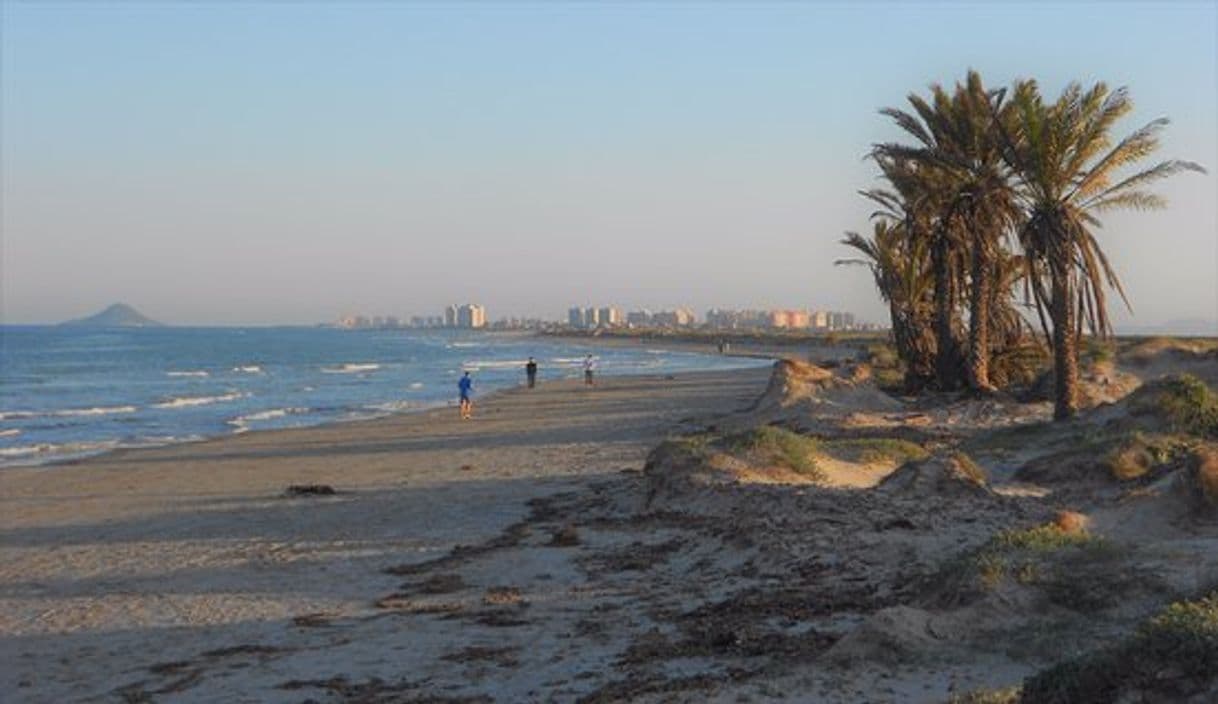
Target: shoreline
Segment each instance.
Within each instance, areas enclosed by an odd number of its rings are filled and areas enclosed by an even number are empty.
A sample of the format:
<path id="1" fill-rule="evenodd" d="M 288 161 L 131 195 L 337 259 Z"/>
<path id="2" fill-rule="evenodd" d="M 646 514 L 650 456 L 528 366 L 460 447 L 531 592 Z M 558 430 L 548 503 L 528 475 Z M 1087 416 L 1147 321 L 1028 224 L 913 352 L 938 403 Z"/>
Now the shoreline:
<path id="1" fill-rule="evenodd" d="M 363 413 L 355 417 L 329 419 L 314 423 L 277 428 L 236 429 L 209 435 L 196 435 L 162 441 L 151 439 L 125 444 L 117 439 L 112 446 L 108 440 L 80 442 L 72 445 L 108 445 L 104 447 L 89 447 L 76 452 L 67 452 L 39 459 L 40 452 L 8 460 L 0 459 L 0 473 L 19 468 L 53 468 L 115 453 L 137 450 L 185 446 L 248 434 L 317 428 L 340 424 L 362 423 L 399 415 L 412 415 L 456 407 L 456 401 L 435 399 L 431 401 L 422 401 L 415 407 Z M 710 357 L 720 357 L 714 350 L 695 350 L 678 346 L 655 345 L 654 348 L 680 354 L 693 354 Z M 481 398 L 488 399 L 495 395 L 511 392 L 524 387 L 523 381 L 510 385 L 490 388 Z M 546 337 L 535 333 L 508 331 L 487 331 L 490 336 L 514 338 Z M 646 345 L 616 344 L 601 345 L 595 338 L 584 341 L 585 348 L 593 350 L 597 347 L 642 348 Z M 776 359 L 779 357 L 760 354 L 736 354 L 724 356 L 754 359 Z M 602 374 L 600 378 L 625 378 L 652 375 L 635 373 L 619 374 Z M 670 372 L 674 374 L 704 373 L 696 369 Z M 568 377 L 555 377 L 541 383 L 554 383 L 564 380 Z"/>

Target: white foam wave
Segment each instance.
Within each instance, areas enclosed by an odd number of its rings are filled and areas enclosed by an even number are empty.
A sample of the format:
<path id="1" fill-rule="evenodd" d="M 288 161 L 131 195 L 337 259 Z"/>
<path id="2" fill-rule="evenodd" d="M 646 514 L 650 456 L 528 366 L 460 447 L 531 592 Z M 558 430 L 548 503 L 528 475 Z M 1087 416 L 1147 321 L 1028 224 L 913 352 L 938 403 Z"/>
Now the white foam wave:
<path id="1" fill-rule="evenodd" d="M 0 420 L 23 419 L 43 417 L 68 417 L 134 413 L 138 410 L 135 406 L 125 405 L 127 406 L 98 407 L 41 411 L 16 411 L 0 412 Z"/>
<path id="2" fill-rule="evenodd" d="M 261 421 L 284 417 L 290 415 L 307 413 L 310 409 L 303 407 L 290 407 L 284 408 L 272 409 L 239 416 L 226 422 L 237 427 L 243 427 L 247 425 L 251 422 Z"/>
<path id="3" fill-rule="evenodd" d="M 366 407 L 370 410 L 392 413 L 407 410 L 418 409 L 424 405 L 416 401 L 399 400 L 370 405 Z"/>
<path id="4" fill-rule="evenodd" d="M 170 399 L 161 403 L 153 404 L 154 408 L 175 408 L 197 406 L 230 401 L 245 397 L 249 395 L 248 393 L 234 392 L 224 394 L 216 396 L 180 397 Z"/>
<path id="5" fill-rule="evenodd" d="M 86 416 L 135 413 L 137 410 L 136 406 L 127 405 L 125 406 L 103 407 L 97 407 L 82 409 L 70 409 L 58 411 L 48 414 L 57 417 Z"/>
<path id="6" fill-rule="evenodd" d="M 124 440 L 85 441 L 59 444 L 46 443 L 6 448 L 0 448 L 0 465 L 8 466 L 21 465 L 36 465 L 54 461 L 78 458 L 98 454 L 115 449 L 156 447 L 164 445 L 202 440 L 203 436 L 195 434 L 186 436 L 153 436 Z"/>
<path id="7" fill-rule="evenodd" d="M 585 361 L 585 357 L 556 357 L 549 360 L 549 361 L 561 367 L 577 367 L 582 365 Z M 599 364 L 601 361 L 599 357 L 594 356 L 593 360 Z"/>
<path id="8" fill-rule="evenodd" d="M 189 370 L 187 371 L 167 371 L 165 375 L 172 377 L 209 377 L 209 372 L 202 370 Z"/>
<path id="9" fill-rule="evenodd" d="M 375 371 L 381 368 L 381 364 L 371 363 L 348 363 L 335 367 L 324 367 L 320 370 L 325 373 L 336 374 L 358 373 Z"/>
<path id="10" fill-rule="evenodd" d="M 453 342 L 448 345 L 449 348 L 471 348 L 481 346 L 482 343 L 472 342 Z"/>
<path id="11" fill-rule="evenodd" d="M 232 372 L 252 374 L 260 374 L 264 372 L 260 365 L 240 365 L 232 368 Z"/>
<path id="12" fill-rule="evenodd" d="M 0 437 L 13 437 L 22 433 L 21 429 L 7 429 L 5 430 L 0 430 Z"/>
<path id="13" fill-rule="evenodd" d="M 414 390 L 420 389 L 424 387 L 424 384 L 421 382 L 414 382 L 409 384 L 408 388 Z"/>
<path id="14" fill-rule="evenodd" d="M 464 362 L 462 368 L 471 371 L 477 371 L 483 369 L 498 369 L 523 368 L 528 360 L 497 360 L 483 361 L 477 360 Z"/>
<path id="15" fill-rule="evenodd" d="M 43 443 L 34 445 L 0 448 L 0 459 L 16 459 L 37 458 L 41 459 L 51 456 L 72 456 L 99 452 L 116 448 L 120 445 L 116 439 L 107 441 L 70 443 L 60 444 Z"/>
<path id="16" fill-rule="evenodd" d="M 8 458 L 21 457 L 48 452 L 55 446 L 47 444 L 42 445 L 20 446 L 4 448 L 0 448 L 0 458 Z"/>

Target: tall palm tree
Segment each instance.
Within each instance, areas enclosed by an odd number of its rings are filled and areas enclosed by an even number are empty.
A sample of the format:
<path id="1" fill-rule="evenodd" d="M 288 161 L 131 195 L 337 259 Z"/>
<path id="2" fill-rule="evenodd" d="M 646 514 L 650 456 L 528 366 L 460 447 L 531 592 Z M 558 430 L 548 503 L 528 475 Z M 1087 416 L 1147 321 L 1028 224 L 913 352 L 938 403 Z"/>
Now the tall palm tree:
<path id="1" fill-rule="evenodd" d="M 1002 157 L 1002 142 L 995 120 L 1009 120 L 1011 110 L 1003 101 L 1005 91 L 987 91 L 978 72 L 969 70 L 965 82 L 957 84 L 952 94 L 933 84 L 930 102 L 914 94 L 908 97 L 913 113 L 890 108 L 882 111 L 917 140 L 915 145 L 880 144 L 874 150 L 892 157 L 914 161 L 938 175 L 942 210 L 933 242 L 936 276 L 937 285 L 937 329 L 941 346 L 955 337 L 950 315 L 958 303 L 951 294 L 967 285 L 969 320 L 967 361 L 950 348 L 940 348 L 939 384 L 947 389 L 955 385 L 961 363 L 965 363 L 968 385 L 976 391 L 993 391 L 988 372 L 990 353 L 990 309 L 995 293 L 995 266 L 1003 252 L 1003 240 L 1011 230 L 1020 213 L 1007 166 Z"/>
<path id="2" fill-rule="evenodd" d="M 1167 160 L 1122 178 L 1118 172 L 1145 159 L 1159 147 L 1159 132 L 1169 123 L 1166 117 L 1154 120 L 1113 144 L 1111 133 L 1116 122 L 1133 108 L 1126 89 L 1109 90 L 1102 82 L 1085 91 L 1077 82 L 1067 87 L 1056 102 L 1045 103 L 1034 80 L 1017 82 L 1012 97 L 1013 118 L 1008 130 L 999 117 L 995 121 L 1003 135 L 1003 156 L 1017 176 L 1020 198 L 1028 215 L 1019 232 L 1028 285 L 1039 312 L 1047 310 L 1052 329 L 1055 381 L 1055 418 L 1071 418 L 1078 409 L 1078 337 L 1084 324 L 1094 333 L 1105 337 L 1111 330 L 1104 287 L 1112 287 L 1129 306 L 1121 284 L 1093 234 L 1100 213 L 1117 208 L 1150 209 L 1165 207 L 1163 198 L 1144 189 L 1150 183 L 1183 171 L 1205 171 L 1192 161 Z"/>
<path id="3" fill-rule="evenodd" d="M 887 209 L 878 213 L 903 223 L 907 237 L 921 242 L 929 257 L 933 288 L 933 329 L 935 337 L 935 385 L 942 389 L 955 388 L 959 379 L 962 357 L 958 307 L 963 274 L 958 228 L 950 217 L 944 218 L 943 213 L 947 206 L 946 196 L 950 193 L 950 173 L 931 161 L 917 158 L 916 150 L 893 144 L 875 145 L 870 157 L 877 162 L 893 191 L 876 190 L 861 193 Z M 914 118 L 905 115 L 911 128 L 926 133 Z M 900 111 L 881 111 L 894 115 Z M 900 125 L 904 118 L 896 117 Z"/>
<path id="4" fill-rule="evenodd" d="M 957 304 L 960 296 L 962 273 L 959 257 L 962 250 L 958 239 L 960 235 L 949 197 L 953 175 L 936 160 L 927 156 L 937 151 L 948 129 L 945 117 L 950 111 L 951 98 L 939 85 L 931 85 L 931 103 L 914 93 L 906 97 L 913 109 L 912 113 L 893 108 L 880 110 L 917 141 L 917 146 L 889 143 L 874 145 L 871 156 L 880 164 L 885 176 L 898 191 L 906 190 L 917 193 L 919 209 L 926 223 L 914 234 L 927 240 L 934 285 L 934 328 L 936 340 L 935 383 L 941 389 L 952 389 L 958 385 L 962 358 Z"/>
<path id="5" fill-rule="evenodd" d="M 913 392 L 924 386 L 933 376 L 934 340 L 930 333 L 932 279 L 924 240 L 909 237 L 903 223 L 881 218 L 874 221 L 872 237 L 866 238 L 854 232 L 847 232 L 841 243 L 862 253 L 862 257 L 836 260 L 835 265 L 863 265 L 870 269 L 882 298 L 889 306 L 894 341 L 899 356 L 906 364 L 905 387 Z"/>

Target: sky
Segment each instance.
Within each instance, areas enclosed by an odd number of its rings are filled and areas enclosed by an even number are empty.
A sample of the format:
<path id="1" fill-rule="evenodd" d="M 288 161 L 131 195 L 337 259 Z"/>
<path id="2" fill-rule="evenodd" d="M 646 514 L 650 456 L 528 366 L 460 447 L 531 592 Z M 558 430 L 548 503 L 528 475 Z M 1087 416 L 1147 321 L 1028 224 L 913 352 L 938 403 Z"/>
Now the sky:
<path id="1" fill-rule="evenodd" d="M 866 270 L 832 264 L 851 253 L 838 243 L 845 230 L 867 230 L 870 208 L 856 191 L 878 185 L 869 147 L 900 136 L 879 111 L 936 82 L 951 85 L 973 67 L 994 87 L 1034 77 L 1050 97 L 1072 80 L 1128 86 L 1137 108 L 1117 129 L 1123 134 L 1160 115 L 1172 118 L 1159 157 L 1200 161 L 1211 174 L 1183 174 L 1159 186 L 1169 210 L 1108 214 L 1098 237 L 1123 279 L 1134 311 L 1115 310 L 1118 326 L 1218 329 L 1218 3 L 1209 2 L 494 3 L 326 2 L 5 2 L 0 3 L 0 238 L 0 320 L 10 324 L 60 321 L 122 301 L 161 321 L 182 324 L 312 324 L 350 312 L 397 315 L 438 314 L 448 302 L 482 302 L 492 319 L 512 314 L 560 318 L 569 305 L 836 309 L 882 323 L 886 316 Z"/>

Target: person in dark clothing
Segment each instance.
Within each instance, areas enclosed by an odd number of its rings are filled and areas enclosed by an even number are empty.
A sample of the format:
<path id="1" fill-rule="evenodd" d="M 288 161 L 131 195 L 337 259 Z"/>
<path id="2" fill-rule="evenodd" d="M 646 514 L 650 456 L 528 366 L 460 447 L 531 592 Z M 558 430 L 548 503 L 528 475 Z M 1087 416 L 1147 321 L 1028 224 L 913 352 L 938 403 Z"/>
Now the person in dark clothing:
<path id="1" fill-rule="evenodd" d="M 538 366 L 534 358 L 530 357 L 525 367 L 528 388 L 535 388 Z"/>
<path id="2" fill-rule="evenodd" d="M 466 371 L 458 383 L 459 391 L 459 404 L 460 416 L 463 420 L 472 418 L 473 405 L 472 402 L 472 380 L 468 371 Z"/>

